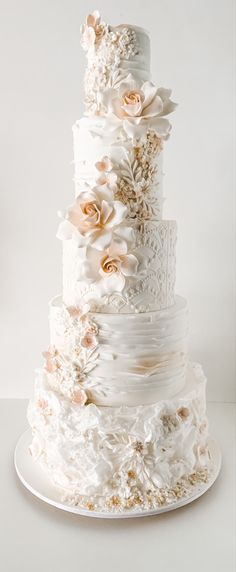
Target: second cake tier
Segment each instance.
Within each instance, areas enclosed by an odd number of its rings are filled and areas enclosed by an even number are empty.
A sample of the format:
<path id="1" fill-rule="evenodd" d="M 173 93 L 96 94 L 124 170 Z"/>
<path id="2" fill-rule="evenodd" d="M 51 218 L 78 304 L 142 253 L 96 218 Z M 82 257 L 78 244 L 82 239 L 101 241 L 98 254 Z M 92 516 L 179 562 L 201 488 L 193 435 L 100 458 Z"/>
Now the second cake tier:
<path id="1" fill-rule="evenodd" d="M 83 314 L 83 309 L 65 306 L 59 297 L 53 300 L 50 306 L 50 316 L 51 354 L 47 356 L 48 381 L 51 387 L 72 401 L 79 403 L 88 401 L 100 405 L 111 406 L 148 404 L 172 397 L 181 390 L 185 382 L 187 359 L 187 339 L 188 321 L 186 300 L 177 296 L 174 306 L 164 310 L 139 314 L 127 314 L 124 322 L 123 315 L 95 313 Z"/>

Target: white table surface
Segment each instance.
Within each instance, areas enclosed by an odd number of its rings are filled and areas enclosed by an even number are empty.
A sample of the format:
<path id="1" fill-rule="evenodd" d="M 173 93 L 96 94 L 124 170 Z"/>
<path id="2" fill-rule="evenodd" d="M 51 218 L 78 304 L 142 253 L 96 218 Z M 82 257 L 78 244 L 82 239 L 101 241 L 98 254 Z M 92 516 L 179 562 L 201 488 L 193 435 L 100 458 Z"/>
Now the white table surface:
<path id="1" fill-rule="evenodd" d="M 13 456 L 15 445 L 21 433 L 27 428 L 26 415 L 26 400 L 0 400 L 0 474 L 1 480 L 0 509 L 0 568 L 2 572 L 119 572 L 207 572 L 235 572 L 235 405 L 227 403 L 208 403 L 208 411 L 211 427 L 211 433 L 218 441 L 223 451 L 223 465 L 221 473 L 216 483 L 203 497 L 191 504 L 178 510 L 158 516 L 116 521 L 95 520 L 66 513 L 47 505 L 30 494 L 19 481 L 14 471 Z"/>

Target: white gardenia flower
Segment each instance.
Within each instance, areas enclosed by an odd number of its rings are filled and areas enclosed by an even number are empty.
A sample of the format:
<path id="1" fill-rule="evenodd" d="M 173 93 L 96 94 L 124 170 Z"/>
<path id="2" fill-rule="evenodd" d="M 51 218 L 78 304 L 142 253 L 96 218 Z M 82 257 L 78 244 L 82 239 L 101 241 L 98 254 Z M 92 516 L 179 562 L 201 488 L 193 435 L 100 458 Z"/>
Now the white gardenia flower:
<path id="1" fill-rule="evenodd" d="M 130 73 L 120 84 L 118 89 L 109 89 L 104 92 L 103 99 L 103 103 L 109 113 L 115 115 L 118 119 L 123 121 L 123 128 L 129 136 L 138 138 L 142 136 L 148 128 L 155 129 L 159 137 L 167 138 L 171 128 L 169 121 L 164 117 L 175 109 L 176 105 L 170 100 L 171 90 L 155 87 L 151 82 L 147 81 L 141 83 L 135 79 Z"/>
<path id="2" fill-rule="evenodd" d="M 122 238 L 116 237 L 107 249 L 102 252 L 100 252 L 92 248 L 88 247 L 84 253 L 84 258 L 81 262 L 82 279 L 90 280 L 95 285 L 97 294 L 101 296 L 117 292 L 121 292 L 125 286 L 126 278 L 136 275 L 138 267 L 138 260 L 134 254 L 128 252 L 128 243 Z"/>
<path id="3" fill-rule="evenodd" d="M 74 203 L 68 210 L 64 219 L 59 226 L 57 237 L 63 240 L 74 238 L 80 248 L 88 244 L 99 250 L 105 250 L 111 243 L 114 233 L 120 235 L 120 227 L 126 218 L 127 212 L 127 207 L 120 201 L 115 200 L 112 191 L 105 185 L 101 185 L 93 188 L 87 187 L 79 194 Z"/>

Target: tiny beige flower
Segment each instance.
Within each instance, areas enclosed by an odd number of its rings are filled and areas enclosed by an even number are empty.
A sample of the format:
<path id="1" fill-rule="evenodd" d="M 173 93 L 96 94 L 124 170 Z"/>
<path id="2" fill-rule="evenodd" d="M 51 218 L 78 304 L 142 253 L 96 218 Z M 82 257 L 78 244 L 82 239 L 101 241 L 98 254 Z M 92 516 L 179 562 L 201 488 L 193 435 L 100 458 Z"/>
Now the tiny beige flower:
<path id="1" fill-rule="evenodd" d="M 95 507 L 93 502 L 89 501 L 87 501 L 85 505 L 85 506 L 88 510 L 93 511 Z"/>
<path id="2" fill-rule="evenodd" d="M 177 413 L 179 417 L 180 417 L 182 421 L 184 421 L 189 417 L 190 413 L 189 409 L 186 407 L 182 407 L 178 409 Z"/>
<path id="3" fill-rule="evenodd" d="M 142 442 L 140 441 L 136 441 L 133 446 L 134 450 L 139 453 L 143 453 L 144 449 L 144 446 Z"/>
<path id="4" fill-rule="evenodd" d="M 128 478 L 134 480 L 132 479 L 136 479 L 136 475 L 135 471 L 131 470 L 129 470 L 127 474 Z"/>
<path id="5" fill-rule="evenodd" d="M 115 495 L 113 495 L 109 500 L 109 502 L 110 506 L 115 507 L 120 505 L 121 504 L 120 497 Z"/>

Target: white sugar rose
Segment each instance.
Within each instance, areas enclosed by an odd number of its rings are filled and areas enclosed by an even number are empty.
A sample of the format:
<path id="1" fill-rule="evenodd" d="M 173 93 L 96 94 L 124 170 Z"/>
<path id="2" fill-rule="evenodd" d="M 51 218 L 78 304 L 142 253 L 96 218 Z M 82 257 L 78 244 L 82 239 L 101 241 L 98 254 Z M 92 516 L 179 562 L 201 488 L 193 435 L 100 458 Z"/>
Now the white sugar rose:
<path id="1" fill-rule="evenodd" d="M 95 187 L 92 189 L 88 188 L 81 192 L 76 199 L 74 204 L 69 208 L 65 216 L 65 219 L 59 226 L 57 237 L 63 240 L 74 238 L 77 242 L 79 246 L 84 246 L 88 244 L 99 250 L 107 248 L 110 244 L 114 233 L 120 233 L 119 228 L 125 219 L 127 214 L 127 208 L 122 202 L 114 200 L 112 191 L 105 185 Z"/>
<path id="2" fill-rule="evenodd" d="M 93 249 L 89 248 L 86 251 L 86 259 L 84 259 L 83 270 L 83 278 L 90 281 L 95 285 L 97 294 L 100 296 L 117 292 L 121 292 L 125 286 L 126 278 L 131 277 L 136 275 L 138 267 L 138 260 L 135 255 L 129 252 L 127 242 L 121 239 L 116 238 L 112 242 L 108 249 L 103 252 L 99 252 Z"/>
<path id="3" fill-rule="evenodd" d="M 163 88 L 157 88 L 151 82 L 147 81 L 142 84 L 136 81 L 130 73 L 120 84 L 118 89 L 109 89 L 105 91 L 103 98 L 103 103 L 107 109 L 108 113 L 115 115 L 119 119 L 123 121 L 123 126 L 126 132 L 129 136 L 140 137 L 146 132 L 147 128 L 155 129 L 159 137 L 166 138 L 171 128 L 169 121 L 164 117 L 175 109 L 176 105 L 170 99 L 171 91 Z"/>

